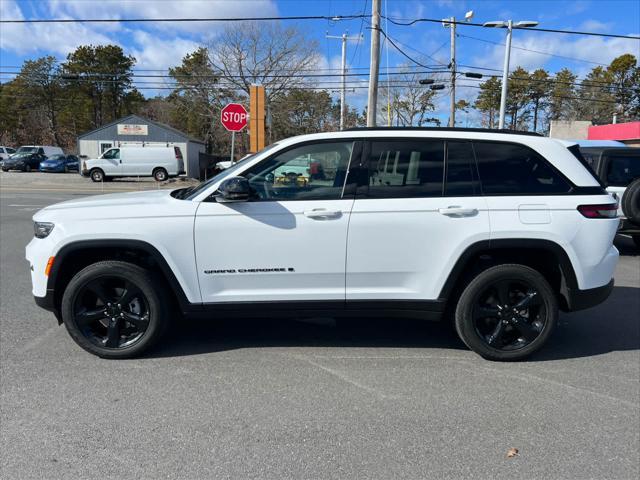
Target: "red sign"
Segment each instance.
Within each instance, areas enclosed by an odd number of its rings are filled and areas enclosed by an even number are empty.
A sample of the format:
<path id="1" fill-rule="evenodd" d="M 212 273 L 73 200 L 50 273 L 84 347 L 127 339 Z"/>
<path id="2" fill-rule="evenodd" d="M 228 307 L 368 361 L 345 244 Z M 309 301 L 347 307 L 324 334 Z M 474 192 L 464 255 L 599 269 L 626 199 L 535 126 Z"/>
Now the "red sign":
<path id="1" fill-rule="evenodd" d="M 249 116 L 248 112 L 242 104 L 230 103 L 221 110 L 221 121 L 224 127 L 229 131 L 240 131 L 247 125 Z"/>

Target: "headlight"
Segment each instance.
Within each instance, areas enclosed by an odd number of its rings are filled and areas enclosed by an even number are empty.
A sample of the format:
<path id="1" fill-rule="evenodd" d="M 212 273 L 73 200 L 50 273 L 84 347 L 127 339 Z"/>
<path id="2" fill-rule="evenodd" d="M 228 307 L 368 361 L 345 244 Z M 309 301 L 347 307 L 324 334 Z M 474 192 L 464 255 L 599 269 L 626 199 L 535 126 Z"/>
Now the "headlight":
<path id="1" fill-rule="evenodd" d="M 54 227 L 54 224 L 49 222 L 34 222 L 34 233 L 36 238 L 46 238 L 50 234 Z"/>

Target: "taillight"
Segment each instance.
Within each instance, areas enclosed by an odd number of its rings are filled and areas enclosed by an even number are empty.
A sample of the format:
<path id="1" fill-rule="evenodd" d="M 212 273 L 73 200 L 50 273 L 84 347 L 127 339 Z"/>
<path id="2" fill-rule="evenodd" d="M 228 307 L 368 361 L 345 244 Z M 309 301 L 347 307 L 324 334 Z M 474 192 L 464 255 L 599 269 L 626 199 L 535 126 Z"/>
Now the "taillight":
<path id="1" fill-rule="evenodd" d="M 617 204 L 613 203 L 614 204 L 579 205 L 577 209 L 584 217 L 589 218 L 617 218 Z"/>

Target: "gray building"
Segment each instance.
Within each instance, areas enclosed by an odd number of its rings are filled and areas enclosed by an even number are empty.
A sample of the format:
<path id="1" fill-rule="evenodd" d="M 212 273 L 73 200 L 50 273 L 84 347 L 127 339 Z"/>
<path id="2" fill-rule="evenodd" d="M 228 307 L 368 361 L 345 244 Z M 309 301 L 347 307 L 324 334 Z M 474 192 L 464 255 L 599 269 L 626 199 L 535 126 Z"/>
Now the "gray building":
<path id="1" fill-rule="evenodd" d="M 205 143 L 199 140 L 194 139 L 174 128 L 167 125 L 132 114 L 105 125 L 101 127 L 78 136 L 78 154 L 92 158 L 96 158 L 109 148 L 127 145 L 172 145 L 180 148 L 184 160 L 186 175 L 197 178 L 199 174 L 199 156 L 201 152 L 205 152 Z"/>

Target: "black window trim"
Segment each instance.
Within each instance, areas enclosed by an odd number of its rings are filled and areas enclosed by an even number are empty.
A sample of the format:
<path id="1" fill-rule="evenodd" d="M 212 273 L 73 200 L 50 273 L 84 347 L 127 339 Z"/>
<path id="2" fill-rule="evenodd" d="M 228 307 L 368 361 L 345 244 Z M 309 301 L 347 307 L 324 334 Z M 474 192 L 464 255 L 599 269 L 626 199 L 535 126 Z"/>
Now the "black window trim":
<path id="1" fill-rule="evenodd" d="M 349 188 L 349 179 L 351 175 L 352 163 L 357 163 L 358 167 L 362 164 L 363 142 L 363 138 L 359 137 L 349 137 L 347 138 L 340 138 L 312 140 L 296 143 L 272 153 L 255 164 L 241 172 L 237 174 L 241 176 L 247 169 L 252 168 L 261 163 L 266 162 L 274 158 L 291 150 L 309 145 L 315 145 L 327 143 L 353 143 L 353 148 L 349 162 L 347 166 L 347 171 L 345 177 L 345 181 L 342 187 L 340 196 L 333 198 L 312 198 L 306 199 L 302 198 L 272 199 L 265 199 L 253 198 L 248 201 L 252 203 L 281 202 L 337 201 L 336 200 L 352 199 L 356 196 L 353 188 Z M 215 196 L 217 192 L 215 192 L 202 201 L 206 202 L 215 202 Z"/>
<path id="2" fill-rule="evenodd" d="M 555 173 L 568 184 L 570 188 L 567 192 L 558 192 L 550 193 L 546 192 L 532 193 L 484 193 L 482 178 L 479 177 L 482 196 L 489 197 L 498 197 L 511 196 L 515 197 L 532 196 L 556 196 L 579 195 L 591 195 L 606 194 L 606 190 L 600 186 L 577 186 L 567 177 L 540 153 L 528 145 L 519 142 L 515 142 L 499 140 L 471 139 L 472 144 L 479 143 L 497 143 L 515 145 L 527 148 L 532 151 Z M 474 146 L 474 153 L 477 169 L 479 174 L 478 160 L 476 151 Z"/>

